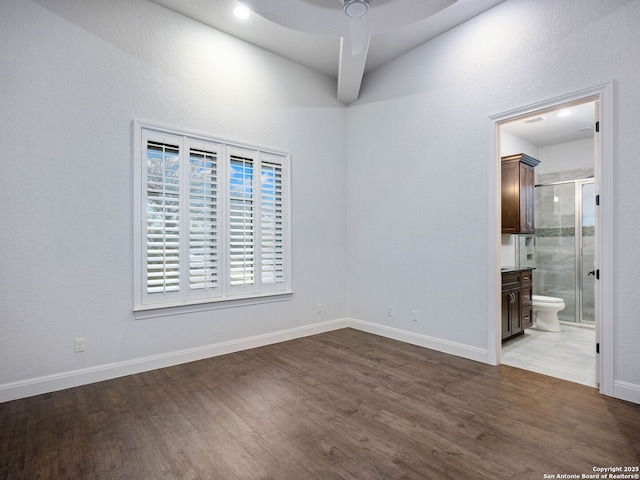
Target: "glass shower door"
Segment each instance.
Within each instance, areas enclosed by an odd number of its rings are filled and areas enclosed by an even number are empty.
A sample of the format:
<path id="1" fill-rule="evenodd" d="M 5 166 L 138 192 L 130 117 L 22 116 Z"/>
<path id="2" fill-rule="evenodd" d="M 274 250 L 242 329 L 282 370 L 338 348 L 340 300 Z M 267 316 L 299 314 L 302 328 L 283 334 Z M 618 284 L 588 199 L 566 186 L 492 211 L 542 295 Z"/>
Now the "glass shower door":
<path id="1" fill-rule="evenodd" d="M 595 276 L 589 273 L 594 271 L 595 247 L 595 190 L 593 180 L 559 182 L 554 184 L 536 186 L 535 202 L 536 242 L 535 251 L 534 294 L 563 298 L 566 308 L 558 313 L 559 320 L 568 322 L 595 324 Z"/>
<path id="2" fill-rule="evenodd" d="M 535 202 L 536 268 L 534 275 L 534 294 L 563 298 L 566 306 L 558 315 L 560 320 L 572 322 L 578 321 L 577 314 L 576 282 L 577 274 L 576 253 L 576 191 L 574 182 L 562 183 L 536 186 Z"/>

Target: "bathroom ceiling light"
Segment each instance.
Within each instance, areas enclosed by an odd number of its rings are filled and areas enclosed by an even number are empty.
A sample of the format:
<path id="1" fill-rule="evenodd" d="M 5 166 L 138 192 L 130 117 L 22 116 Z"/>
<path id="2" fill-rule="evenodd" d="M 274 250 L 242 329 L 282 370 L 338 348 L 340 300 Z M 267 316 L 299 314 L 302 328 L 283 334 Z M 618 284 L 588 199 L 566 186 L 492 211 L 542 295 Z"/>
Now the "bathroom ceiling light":
<path id="1" fill-rule="evenodd" d="M 545 117 L 541 115 L 528 119 L 524 120 L 524 122 L 528 124 L 535 123 L 546 120 L 546 117 Z"/>
<path id="2" fill-rule="evenodd" d="M 369 0 L 343 0 L 344 7 L 344 11 L 346 15 L 352 18 L 359 18 L 364 16 L 368 12 L 369 4 Z"/>
<path id="3" fill-rule="evenodd" d="M 247 19 L 250 15 L 250 11 L 246 6 L 242 5 L 238 5 L 233 11 L 234 15 L 238 18 L 243 19 Z"/>

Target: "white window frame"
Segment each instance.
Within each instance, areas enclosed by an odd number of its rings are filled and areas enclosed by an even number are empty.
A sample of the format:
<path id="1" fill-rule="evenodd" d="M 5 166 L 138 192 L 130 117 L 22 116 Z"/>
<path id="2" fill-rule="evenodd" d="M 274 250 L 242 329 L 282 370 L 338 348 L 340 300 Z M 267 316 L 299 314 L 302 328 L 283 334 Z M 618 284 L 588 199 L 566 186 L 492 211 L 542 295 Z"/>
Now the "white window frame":
<path id="1" fill-rule="evenodd" d="M 253 303 L 257 300 L 273 301 L 273 297 L 291 294 L 290 175 L 290 154 L 278 150 L 240 143 L 135 120 L 133 124 L 134 202 L 134 312 L 160 311 L 159 315 Z M 147 178 L 147 149 L 150 141 L 178 146 L 180 166 L 179 221 L 179 290 L 150 292 L 148 287 L 147 264 Z M 190 287 L 190 266 L 193 253 L 189 243 L 190 195 L 191 149 L 214 153 L 217 161 L 216 198 L 210 211 L 216 220 L 217 233 L 215 246 L 217 265 L 217 285 L 195 290 Z M 231 156 L 243 157 L 249 161 L 253 175 L 252 194 L 253 227 L 246 230 L 253 233 L 252 246 L 246 250 L 253 253 L 253 263 L 246 284 L 231 284 Z M 265 227 L 262 220 L 263 200 L 265 213 Z M 263 232 L 266 245 L 263 257 Z M 277 241 L 273 232 L 277 223 Z M 278 205 L 277 214 L 274 214 L 274 203 Z M 270 196 L 263 193 L 278 191 Z M 263 192 L 263 176 L 266 190 Z M 279 174 L 265 175 L 274 171 Z M 234 250 L 238 259 L 238 248 Z M 244 258 L 243 250 L 239 258 Z"/>

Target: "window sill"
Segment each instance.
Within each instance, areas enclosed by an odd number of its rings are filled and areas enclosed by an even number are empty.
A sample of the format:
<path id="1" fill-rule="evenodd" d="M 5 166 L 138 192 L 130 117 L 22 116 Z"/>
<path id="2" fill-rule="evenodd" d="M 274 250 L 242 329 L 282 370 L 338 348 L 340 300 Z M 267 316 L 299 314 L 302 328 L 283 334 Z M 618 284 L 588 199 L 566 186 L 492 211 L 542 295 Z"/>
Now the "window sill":
<path id="1" fill-rule="evenodd" d="M 241 307 L 245 306 L 288 301 L 292 299 L 293 292 L 289 290 L 280 292 L 272 292 L 259 295 L 253 295 L 249 297 L 238 297 L 215 300 L 209 300 L 198 303 L 185 304 L 179 305 L 154 305 L 138 307 L 133 310 L 135 320 L 142 320 L 152 318 L 186 314 L 214 310 Z"/>

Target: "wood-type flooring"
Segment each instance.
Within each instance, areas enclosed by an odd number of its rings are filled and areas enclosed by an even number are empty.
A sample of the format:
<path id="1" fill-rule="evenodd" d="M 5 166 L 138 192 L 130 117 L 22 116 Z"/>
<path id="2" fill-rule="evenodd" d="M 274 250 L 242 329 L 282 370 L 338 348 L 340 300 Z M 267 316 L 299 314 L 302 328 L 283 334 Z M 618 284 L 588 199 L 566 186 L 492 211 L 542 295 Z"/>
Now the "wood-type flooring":
<path id="1" fill-rule="evenodd" d="M 637 468 L 640 464 L 640 406 L 600 395 L 596 389 L 504 365 L 495 367 L 350 329 L 346 329 L 57 392 L 0 404 L 0 478 L 4 480 L 66 479 L 349 480 L 467 479 L 478 480 L 561 478 L 565 475 L 596 475 L 594 468 L 617 467 Z"/>

